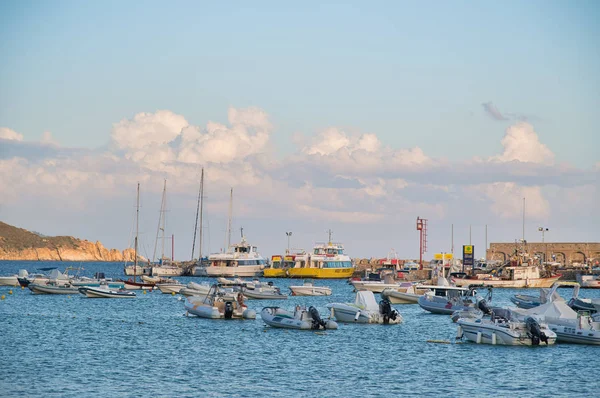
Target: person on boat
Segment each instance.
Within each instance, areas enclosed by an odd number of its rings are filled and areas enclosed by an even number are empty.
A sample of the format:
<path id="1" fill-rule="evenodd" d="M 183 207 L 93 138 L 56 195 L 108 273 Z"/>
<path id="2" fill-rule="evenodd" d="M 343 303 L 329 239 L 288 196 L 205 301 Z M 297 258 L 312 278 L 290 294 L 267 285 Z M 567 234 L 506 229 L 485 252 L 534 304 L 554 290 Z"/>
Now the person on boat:
<path id="1" fill-rule="evenodd" d="M 244 301 L 244 297 L 242 293 L 240 291 L 237 296 L 237 301 L 239 306 L 241 307 L 245 307 Z"/>

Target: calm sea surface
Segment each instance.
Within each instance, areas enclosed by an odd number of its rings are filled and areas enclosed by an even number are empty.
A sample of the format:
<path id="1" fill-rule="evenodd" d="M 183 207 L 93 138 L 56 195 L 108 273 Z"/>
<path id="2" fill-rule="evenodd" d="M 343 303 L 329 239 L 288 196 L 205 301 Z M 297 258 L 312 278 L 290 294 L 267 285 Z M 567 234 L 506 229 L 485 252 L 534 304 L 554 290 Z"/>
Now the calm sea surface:
<path id="1" fill-rule="evenodd" d="M 428 314 L 417 305 L 396 305 L 405 320 L 401 325 L 340 325 L 340 329 L 320 334 L 309 331 L 288 331 L 269 328 L 261 320 L 225 321 L 185 317 L 182 297 L 150 292 L 131 300 L 87 299 L 82 296 L 34 295 L 27 289 L 0 287 L 0 295 L 7 296 L 0 304 L 0 397 L 85 397 L 128 396 L 134 397 L 275 396 L 347 397 L 352 396 L 456 396 L 535 397 L 539 396 L 590 397 L 600 395 L 600 347 L 566 344 L 544 347 L 511 347 L 465 344 L 428 344 L 429 339 L 454 341 L 456 327 L 448 316 Z M 328 297 L 293 297 L 279 301 L 248 300 L 248 305 L 259 313 L 263 306 L 277 305 L 291 310 L 297 304 L 314 305 L 325 315 L 327 303 L 354 301 L 353 287 L 344 280 L 315 281 L 333 288 L 333 295 Z M 0 262 L 0 275 L 10 275 L 23 268 L 31 272 L 40 267 L 76 265 L 47 262 Z M 91 276 L 99 270 L 114 278 L 122 278 L 122 263 L 84 263 L 84 275 Z M 508 305 L 513 289 L 496 289 L 493 304 Z M 284 292 L 290 284 L 301 284 L 300 280 L 272 279 Z M 582 290 L 582 297 L 600 297 L 600 291 Z M 178 278 L 183 282 L 209 280 L 201 278 Z M 571 289 L 561 289 L 562 297 L 570 297 Z"/>

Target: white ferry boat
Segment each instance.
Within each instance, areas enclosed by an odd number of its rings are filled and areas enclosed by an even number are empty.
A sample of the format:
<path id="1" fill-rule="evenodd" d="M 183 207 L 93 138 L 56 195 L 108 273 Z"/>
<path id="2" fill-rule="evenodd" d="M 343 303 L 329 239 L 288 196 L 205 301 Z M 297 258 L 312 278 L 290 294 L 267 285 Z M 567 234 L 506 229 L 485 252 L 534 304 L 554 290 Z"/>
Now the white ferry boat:
<path id="1" fill-rule="evenodd" d="M 262 276 L 264 268 L 267 266 L 267 261 L 257 252 L 257 247 L 247 243 L 245 236 L 242 236 L 241 242 L 230 246 L 227 252 L 223 253 L 217 253 L 209 255 L 208 260 L 205 264 L 194 267 L 193 272 L 193 276 L 224 277 L 249 277 Z"/>

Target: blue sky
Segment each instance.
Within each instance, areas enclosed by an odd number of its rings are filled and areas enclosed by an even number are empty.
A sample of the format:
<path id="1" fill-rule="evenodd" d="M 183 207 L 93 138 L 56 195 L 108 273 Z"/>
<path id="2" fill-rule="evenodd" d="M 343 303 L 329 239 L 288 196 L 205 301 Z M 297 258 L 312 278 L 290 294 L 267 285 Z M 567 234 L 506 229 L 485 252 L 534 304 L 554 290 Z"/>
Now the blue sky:
<path id="1" fill-rule="evenodd" d="M 112 126 L 139 113 L 166 110 L 183 116 L 190 125 L 205 126 L 210 122 L 227 123 L 230 109 L 258 108 L 267 113 L 272 127 L 269 131 L 269 156 L 285 163 L 308 147 L 310 138 L 333 126 L 348 135 L 375 134 L 383 147 L 395 149 L 419 147 L 431 159 L 446 159 L 454 165 L 475 158 L 493 158 L 507 150 L 501 141 L 509 127 L 523 119 L 534 127 L 537 140 L 551 151 L 556 166 L 566 163 L 580 172 L 593 171 L 598 163 L 600 88 L 599 4 L 593 1 L 463 2 L 356 2 L 288 4 L 277 2 L 145 2 L 3 1 L 0 8 L 0 126 L 21 134 L 23 143 L 38 143 L 44 135 L 62 149 L 59 159 L 66 158 L 64 147 L 100 152 L 114 145 Z M 413 203 L 428 202 L 421 191 L 404 196 Z M 552 182 L 543 186 L 547 201 L 559 184 Z M 29 225 L 35 222 L 0 213 L 0 217 Z M 498 113 L 485 112 L 483 104 L 489 102 Z M 500 182 L 515 182 L 513 176 L 500 178 Z M 376 171 L 368 178 L 388 178 Z M 440 198 L 439 205 L 448 206 L 448 199 Z M 17 215 L 12 204 L 2 206 Z M 10 146 L 10 157 L 18 150 Z M 260 176 L 271 174 L 263 169 Z"/>

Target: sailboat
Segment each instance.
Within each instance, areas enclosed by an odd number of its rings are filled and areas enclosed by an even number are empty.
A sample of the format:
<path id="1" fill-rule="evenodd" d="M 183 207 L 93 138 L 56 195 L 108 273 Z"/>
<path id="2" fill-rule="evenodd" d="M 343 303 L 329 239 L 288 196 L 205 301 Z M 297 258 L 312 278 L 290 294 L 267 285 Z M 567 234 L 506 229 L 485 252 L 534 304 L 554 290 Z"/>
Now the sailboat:
<path id="1" fill-rule="evenodd" d="M 196 220 L 192 249 L 192 261 L 194 261 L 194 253 L 196 238 L 196 233 L 198 230 L 198 220 L 200 225 L 199 236 L 199 252 L 197 265 L 192 268 L 192 275 L 197 276 L 200 268 L 203 264 L 202 251 L 203 227 L 203 202 L 204 180 L 204 169 L 202 167 L 197 207 Z"/>
<path id="2" fill-rule="evenodd" d="M 165 215 L 166 209 L 166 180 L 165 178 L 159 220 L 153 258 L 153 262 L 156 255 L 156 252 L 159 239 L 159 235 L 162 230 L 161 242 L 162 240 L 161 248 L 162 246 L 161 255 L 158 261 L 158 266 L 152 266 L 151 271 L 151 276 L 178 276 L 182 275 L 183 269 L 180 267 L 173 265 L 172 259 L 165 258 L 165 229 L 166 219 Z M 173 237 L 171 241 L 173 250 Z"/>
<path id="3" fill-rule="evenodd" d="M 134 243 L 134 264 L 133 266 L 134 270 L 133 279 L 129 278 L 127 281 L 123 281 L 125 289 L 132 290 L 141 290 L 139 289 L 149 290 L 153 289 L 155 285 L 154 283 L 149 283 L 137 282 L 138 255 L 138 246 L 139 224 L 139 193 L 140 185 L 138 182 L 137 187 L 136 210 L 136 233 Z"/>

